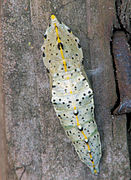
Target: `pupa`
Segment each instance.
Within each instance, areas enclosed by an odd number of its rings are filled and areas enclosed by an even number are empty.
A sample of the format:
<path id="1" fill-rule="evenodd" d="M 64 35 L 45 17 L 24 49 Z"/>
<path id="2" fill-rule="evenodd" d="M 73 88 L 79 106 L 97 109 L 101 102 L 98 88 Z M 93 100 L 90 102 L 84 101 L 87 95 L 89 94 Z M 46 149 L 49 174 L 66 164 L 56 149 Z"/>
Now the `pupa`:
<path id="1" fill-rule="evenodd" d="M 93 92 L 90 86 L 88 78 L 85 72 L 82 64 L 83 58 L 83 53 L 78 38 L 74 36 L 70 28 L 69 28 L 64 24 L 59 22 L 55 16 L 56 15 L 51 15 L 51 23 L 47 29 L 44 35 L 44 43 L 42 46 L 43 58 L 44 64 L 48 70 L 50 79 L 52 98 L 51 100 L 55 110 L 60 122 L 64 129 L 66 134 L 72 142 L 78 155 L 82 162 L 83 162 L 90 168 L 92 173 L 96 175 L 99 173 L 99 164 L 101 156 L 101 148 L 100 137 L 95 120 L 94 115 L 94 107 Z"/>

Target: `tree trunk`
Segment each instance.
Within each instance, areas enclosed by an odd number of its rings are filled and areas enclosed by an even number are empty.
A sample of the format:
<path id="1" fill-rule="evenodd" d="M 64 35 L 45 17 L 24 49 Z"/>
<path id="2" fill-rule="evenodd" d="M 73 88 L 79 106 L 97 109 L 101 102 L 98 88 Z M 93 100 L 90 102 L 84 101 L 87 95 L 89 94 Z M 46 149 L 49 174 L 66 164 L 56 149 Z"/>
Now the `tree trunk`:
<path id="1" fill-rule="evenodd" d="M 1 17 L 0 19 L 0 179 L 5 180 L 7 179 L 8 169 L 7 152 L 6 139 L 5 122 L 5 104 L 4 100 L 3 83 L 3 70 L 2 65 L 3 61 L 2 52 L 2 36 L 1 21 Z M 0 4 L 0 15 L 2 12 L 1 5 L 1 1 Z"/>
<path id="2" fill-rule="evenodd" d="M 0 107 L 1 119 L 0 129 L 1 145 L 0 150 L 1 154 L 0 159 L 0 179 L 5 180 L 87 180 L 105 179 L 114 180 L 119 179 L 130 180 L 130 174 L 129 157 L 127 144 L 126 115 L 116 116 L 110 114 L 117 100 L 116 86 L 111 47 L 111 39 L 113 35 L 113 27 L 118 28 L 122 28 L 116 14 L 119 15 L 125 27 L 129 33 L 129 16 L 127 14 L 126 23 L 116 8 L 114 0 L 87 0 L 75 1 L 67 0 L 59 1 L 47 0 L 39 1 L 29 0 L 13 1 L 3 0 L 1 10 L 1 23 L 3 43 L 2 51 L 1 59 L 3 59 L 3 67 L 0 66 L 0 73 L 3 71 L 4 84 L 0 78 L 0 97 L 1 103 Z M 84 63 L 85 69 L 91 80 L 94 92 L 96 122 L 100 133 L 102 146 L 102 158 L 100 164 L 100 174 L 97 176 L 92 175 L 89 169 L 79 159 L 71 143 L 66 136 L 64 131 L 57 118 L 50 100 L 51 96 L 50 91 L 49 80 L 42 59 L 41 47 L 43 42 L 43 35 L 50 21 L 50 14 L 55 14 L 58 19 L 71 28 L 73 33 L 80 39 L 84 54 Z M 2 100 L 3 96 L 5 101 L 5 107 Z M 123 7 L 129 2 L 123 2 Z M 1 87 L 3 87 L 5 96 L 3 94 Z M 6 150 L 8 147 L 8 156 Z"/>

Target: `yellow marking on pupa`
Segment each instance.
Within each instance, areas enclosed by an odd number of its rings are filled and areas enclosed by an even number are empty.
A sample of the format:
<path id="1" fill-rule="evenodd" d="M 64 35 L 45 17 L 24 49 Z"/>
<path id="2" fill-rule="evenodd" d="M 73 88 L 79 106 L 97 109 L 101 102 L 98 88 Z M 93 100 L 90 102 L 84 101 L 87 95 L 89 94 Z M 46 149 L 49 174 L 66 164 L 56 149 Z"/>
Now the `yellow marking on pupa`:
<path id="1" fill-rule="evenodd" d="M 83 57 L 82 48 L 80 47 L 78 38 L 73 35 L 71 30 L 66 26 L 58 21 L 55 15 L 51 15 L 51 24 L 46 31 L 46 38 L 44 42 L 44 48 L 42 50 L 45 55 L 43 58 L 45 66 L 49 69 L 51 77 L 50 82 L 51 80 L 51 86 L 54 88 L 52 94 L 52 103 L 54 99 L 55 100 L 53 104 L 55 110 L 57 114 L 60 118 L 61 124 L 63 124 L 64 129 L 69 128 L 70 131 L 69 138 L 74 142 L 80 142 L 80 144 L 78 143 L 76 145 L 73 143 L 81 160 L 90 168 L 93 174 L 97 174 L 99 171 L 99 167 L 98 167 L 101 156 L 101 151 L 100 140 L 98 131 L 92 131 L 97 129 L 94 118 L 93 111 L 94 107 L 93 96 L 88 96 L 89 89 L 91 90 L 90 86 L 88 82 L 88 79 L 83 71 L 82 62 Z M 87 105 L 84 104 L 87 99 Z M 83 135 L 82 140 L 80 137 Z M 86 79 L 83 82 L 82 79 Z M 87 107 L 88 111 L 85 111 Z M 76 112 L 78 113 L 74 113 L 74 109 Z"/>
<path id="2" fill-rule="evenodd" d="M 51 19 L 54 20 L 56 18 L 55 15 L 51 15 Z"/>

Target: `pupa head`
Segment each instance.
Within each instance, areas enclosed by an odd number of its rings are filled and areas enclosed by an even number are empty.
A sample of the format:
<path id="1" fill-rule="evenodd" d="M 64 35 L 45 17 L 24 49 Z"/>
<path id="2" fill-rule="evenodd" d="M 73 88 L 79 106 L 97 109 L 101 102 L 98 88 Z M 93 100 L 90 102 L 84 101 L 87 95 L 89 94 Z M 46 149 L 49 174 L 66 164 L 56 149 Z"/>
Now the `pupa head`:
<path id="1" fill-rule="evenodd" d="M 55 15 L 51 15 L 51 27 L 53 24 L 53 27 L 55 23 L 56 27 L 59 23 L 59 22 L 56 17 Z"/>

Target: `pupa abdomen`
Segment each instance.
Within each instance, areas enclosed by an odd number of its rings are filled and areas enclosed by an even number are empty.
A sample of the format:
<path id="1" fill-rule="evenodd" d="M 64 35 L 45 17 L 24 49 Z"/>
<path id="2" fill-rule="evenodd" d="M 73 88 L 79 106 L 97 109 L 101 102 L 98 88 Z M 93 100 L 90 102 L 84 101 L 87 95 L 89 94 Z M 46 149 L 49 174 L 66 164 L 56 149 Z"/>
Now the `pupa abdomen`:
<path id="1" fill-rule="evenodd" d="M 43 60 L 46 67 L 50 73 L 50 81 L 52 92 L 52 102 L 57 115 L 60 120 L 60 122 L 64 129 L 67 135 L 73 143 L 74 147 L 80 158 L 91 170 L 92 174 L 97 174 L 99 171 L 99 163 L 101 156 L 101 149 L 100 138 L 96 123 L 94 119 L 94 109 L 93 92 L 89 84 L 88 78 L 86 76 L 82 65 L 83 55 L 81 46 L 80 46 L 78 38 L 73 35 L 71 31 L 67 26 L 62 23 L 59 23 L 55 16 L 53 14 L 51 17 L 51 24 L 46 31 L 44 37 L 45 41 L 42 47 L 43 55 Z"/>

